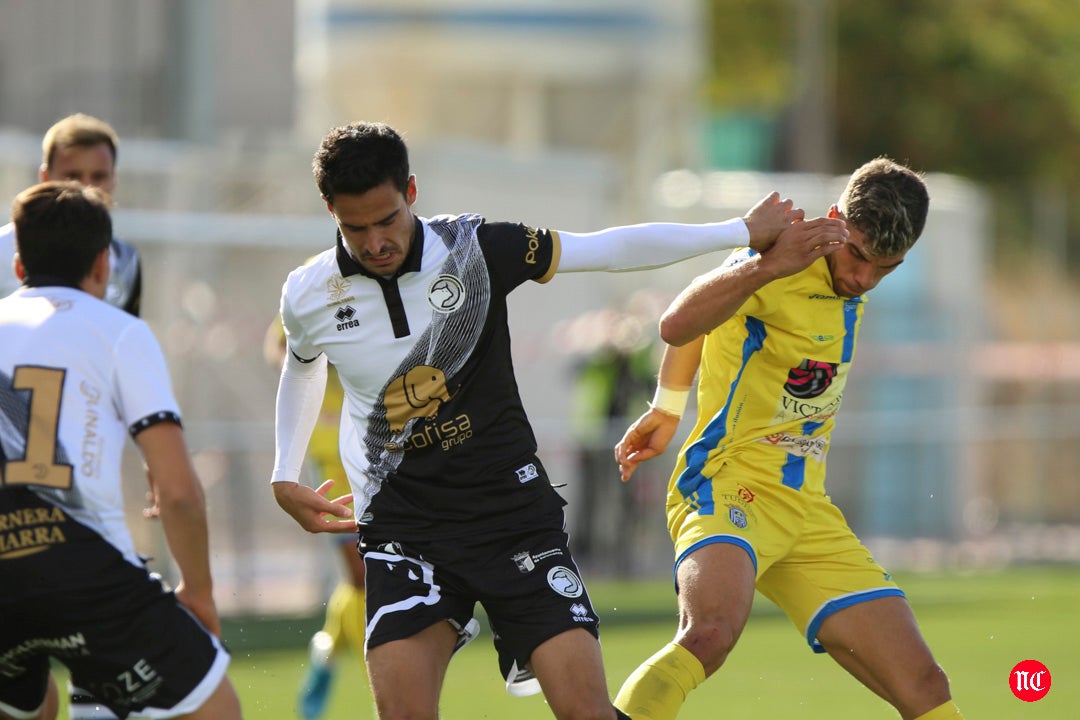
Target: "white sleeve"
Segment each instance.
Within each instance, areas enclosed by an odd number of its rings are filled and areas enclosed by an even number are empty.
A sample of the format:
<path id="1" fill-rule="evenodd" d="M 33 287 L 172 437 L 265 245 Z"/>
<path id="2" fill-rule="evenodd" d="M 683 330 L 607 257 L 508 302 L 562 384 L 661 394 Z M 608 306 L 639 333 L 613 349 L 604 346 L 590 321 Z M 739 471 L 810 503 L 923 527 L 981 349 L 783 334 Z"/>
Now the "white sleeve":
<path id="1" fill-rule="evenodd" d="M 156 338 L 147 324 L 141 320 L 128 324 L 114 341 L 113 354 L 116 370 L 113 380 L 117 383 L 118 413 L 130 431 L 136 424 L 149 418 L 163 414 L 174 414 L 178 420 L 181 414 L 173 392 L 170 376 L 164 355 Z"/>
<path id="2" fill-rule="evenodd" d="M 305 363 L 297 359 L 290 349 L 286 348 L 286 355 L 279 380 L 275 416 L 275 459 L 271 482 L 299 482 L 308 444 L 317 421 L 323 400 L 327 376 L 327 362 L 325 354 L 321 354 L 312 361 Z"/>
<path id="3" fill-rule="evenodd" d="M 710 252 L 732 249 L 748 245 L 750 240 L 748 228 L 740 217 L 723 222 L 702 224 L 652 223 L 616 227 L 585 234 L 558 231 L 561 248 L 557 272 L 606 271 L 621 271 L 640 270 L 664 266 Z"/>

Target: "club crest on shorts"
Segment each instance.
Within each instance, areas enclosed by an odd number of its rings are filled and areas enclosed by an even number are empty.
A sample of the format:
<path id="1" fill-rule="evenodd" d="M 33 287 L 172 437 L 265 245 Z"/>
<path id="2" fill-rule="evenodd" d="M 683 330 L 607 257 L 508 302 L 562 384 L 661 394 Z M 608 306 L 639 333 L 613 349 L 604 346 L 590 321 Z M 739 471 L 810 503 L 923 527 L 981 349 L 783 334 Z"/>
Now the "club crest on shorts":
<path id="1" fill-rule="evenodd" d="M 547 575 L 547 581 L 550 587 L 556 592 L 564 597 L 573 598 L 581 596 L 584 590 L 583 584 L 576 574 L 571 570 L 564 566 L 557 566 L 550 569 Z"/>
<path id="2" fill-rule="evenodd" d="M 729 520 L 737 529 L 745 529 L 748 525 L 748 520 L 745 512 L 740 507 L 729 506 Z"/>
<path id="3" fill-rule="evenodd" d="M 448 274 L 440 274 L 431 284 L 428 289 L 427 299 L 431 307 L 437 312 L 446 314 L 454 311 L 461 307 L 465 300 L 465 289 L 462 282 L 458 277 Z"/>

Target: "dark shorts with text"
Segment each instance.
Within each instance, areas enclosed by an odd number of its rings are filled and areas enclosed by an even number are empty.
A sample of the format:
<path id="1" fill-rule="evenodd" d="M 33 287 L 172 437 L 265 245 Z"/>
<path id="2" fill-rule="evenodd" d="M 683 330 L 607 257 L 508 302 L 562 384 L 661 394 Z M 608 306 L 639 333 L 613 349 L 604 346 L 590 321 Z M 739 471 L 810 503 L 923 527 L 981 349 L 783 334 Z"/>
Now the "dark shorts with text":
<path id="1" fill-rule="evenodd" d="M 527 675 L 526 666 L 534 650 L 546 640 L 578 627 L 598 638 L 598 620 L 562 530 L 544 529 L 528 533 L 478 542 L 461 541 L 415 544 L 362 537 L 360 546 L 365 558 L 367 595 L 367 648 L 407 638 L 439 622 L 447 621 L 460 630 L 471 620 L 477 602 L 484 608 L 494 639 L 502 675 L 510 683 Z"/>
<path id="2" fill-rule="evenodd" d="M 0 515 L 25 514 L 27 509 L 48 511 L 55 522 L 54 543 L 33 553 L 0 555 L 0 657 L 0 706 L 26 713 L 39 707 L 45 698 L 51 657 L 70 669 L 72 683 L 121 716 L 147 710 L 191 712 L 203 703 L 225 676 L 229 656 L 221 645 L 146 568 L 134 565 L 100 535 L 65 514 L 57 516 L 55 507 L 31 493 L 0 491 Z"/>

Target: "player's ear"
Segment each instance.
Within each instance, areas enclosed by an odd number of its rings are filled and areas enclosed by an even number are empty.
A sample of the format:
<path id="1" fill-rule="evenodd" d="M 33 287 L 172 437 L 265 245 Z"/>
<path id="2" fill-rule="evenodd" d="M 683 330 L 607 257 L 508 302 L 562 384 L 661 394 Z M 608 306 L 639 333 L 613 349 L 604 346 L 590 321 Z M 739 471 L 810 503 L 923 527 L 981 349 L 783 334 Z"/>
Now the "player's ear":
<path id="1" fill-rule="evenodd" d="M 13 257 L 12 268 L 16 278 L 21 282 L 25 279 L 26 275 L 24 266 L 18 253 L 16 252 Z"/>
<path id="2" fill-rule="evenodd" d="M 842 217 L 837 205 L 833 204 L 829 209 L 827 217 L 830 218 L 838 218 Z"/>
<path id="3" fill-rule="evenodd" d="M 50 180 L 50 176 L 48 166 L 43 163 L 39 168 L 39 182 L 46 182 Z"/>
<path id="4" fill-rule="evenodd" d="M 415 175 L 410 175 L 407 184 L 405 196 L 408 205 L 412 206 L 415 202 L 417 198 L 417 187 Z"/>
<path id="5" fill-rule="evenodd" d="M 106 247 L 97 255 L 91 269 L 91 278 L 95 284 L 99 284 L 104 288 L 107 286 L 111 271 L 110 260 L 110 248 Z"/>

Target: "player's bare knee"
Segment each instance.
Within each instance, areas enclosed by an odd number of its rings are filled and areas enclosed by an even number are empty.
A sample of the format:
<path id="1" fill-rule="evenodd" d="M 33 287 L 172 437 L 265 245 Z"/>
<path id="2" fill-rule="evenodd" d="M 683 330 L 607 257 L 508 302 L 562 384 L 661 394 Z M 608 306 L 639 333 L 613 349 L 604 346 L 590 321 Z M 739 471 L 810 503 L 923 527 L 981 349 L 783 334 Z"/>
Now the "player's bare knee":
<path id="1" fill-rule="evenodd" d="M 928 698 L 940 703 L 952 699 L 947 675 L 942 667 L 935 662 L 931 662 L 923 667 L 916 681 L 918 693 L 921 697 Z"/>
<path id="2" fill-rule="evenodd" d="M 730 623 L 718 620 L 694 621 L 684 628 L 677 639 L 677 642 L 691 652 L 702 662 L 708 675 L 722 664 L 736 644 L 737 635 Z"/>

